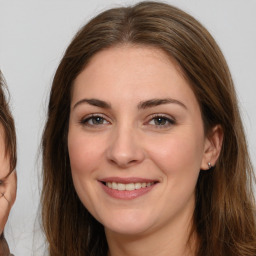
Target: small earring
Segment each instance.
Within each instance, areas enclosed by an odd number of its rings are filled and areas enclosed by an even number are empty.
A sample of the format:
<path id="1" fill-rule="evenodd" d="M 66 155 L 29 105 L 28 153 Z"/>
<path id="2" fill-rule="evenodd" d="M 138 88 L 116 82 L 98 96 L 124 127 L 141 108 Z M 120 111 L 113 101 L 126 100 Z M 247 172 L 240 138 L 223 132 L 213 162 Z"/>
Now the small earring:
<path id="1" fill-rule="evenodd" d="M 212 167 L 211 163 L 209 161 L 208 163 L 208 169 L 211 169 Z"/>

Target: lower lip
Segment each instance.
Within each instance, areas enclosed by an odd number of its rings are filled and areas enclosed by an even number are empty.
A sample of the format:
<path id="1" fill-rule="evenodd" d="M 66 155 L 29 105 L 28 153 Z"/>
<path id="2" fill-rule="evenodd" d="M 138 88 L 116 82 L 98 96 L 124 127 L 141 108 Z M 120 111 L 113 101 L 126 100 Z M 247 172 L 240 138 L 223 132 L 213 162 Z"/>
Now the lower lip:
<path id="1" fill-rule="evenodd" d="M 102 183 L 100 182 L 101 185 L 103 189 L 106 193 L 112 197 L 117 199 L 128 200 L 134 199 L 139 197 L 147 193 L 152 190 L 155 186 L 156 184 L 151 185 L 151 186 L 135 190 L 130 191 L 124 190 L 123 191 L 119 190 L 112 189 L 108 187 Z"/>

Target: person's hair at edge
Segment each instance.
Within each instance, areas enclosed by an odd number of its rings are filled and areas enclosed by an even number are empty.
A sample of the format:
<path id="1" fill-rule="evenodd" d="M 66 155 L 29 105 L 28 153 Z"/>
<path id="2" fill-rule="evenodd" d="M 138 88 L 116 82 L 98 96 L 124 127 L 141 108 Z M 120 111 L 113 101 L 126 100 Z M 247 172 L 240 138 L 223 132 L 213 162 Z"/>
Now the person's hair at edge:
<path id="1" fill-rule="evenodd" d="M 6 101 L 5 93 L 3 92 L 7 91 L 8 92 L 2 72 L 0 71 L 0 124 L 3 128 L 5 141 L 5 154 L 10 156 L 10 173 L 15 169 L 17 160 L 16 153 L 16 137 L 14 120 L 13 120 L 9 107 L 7 99 Z M 1 154 L 3 153 L 2 151 Z"/>
<path id="2" fill-rule="evenodd" d="M 3 132 L 4 133 L 0 135 L 4 137 L 4 141 L 5 143 L 4 148 L 5 152 L 0 152 L 0 154 L 4 154 L 6 156 L 5 157 L 9 156 L 10 166 L 10 170 L 7 176 L 3 177 L 1 175 L 0 179 L 4 179 L 8 177 L 14 170 L 16 166 L 17 159 L 16 152 L 16 137 L 15 126 L 14 121 L 10 112 L 8 102 L 6 98 L 5 92 L 8 92 L 3 75 L 2 74 L 1 69 L 0 71 L 0 122 L 1 132 Z M 9 250 L 8 245 L 4 237 L 4 233 L 0 233 L 0 254 L 4 253 L 4 255 L 5 255 L 9 254 Z M 0 186 L 2 182 L 3 181 L 0 181 Z"/>
<path id="3" fill-rule="evenodd" d="M 76 193 L 72 180 L 67 144 L 67 139 L 72 85 L 75 79 L 95 54 L 104 49 L 123 44 L 127 44 L 151 46 L 161 49 L 178 63 L 190 85 L 199 103 L 206 134 L 216 125 L 220 125 L 223 129 L 224 137 L 221 153 L 214 169 L 200 172 L 196 188 L 196 206 L 194 211 L 193 228 L 190 233 L 196 232 L 198 238 L 196 252 L 197 256 L 238 255 L 255 255 L 256 251 L 255 219 L 254 198 L 252 188 L 254 177 L 252 165 L 249 156 L 244 132 L 232 79 L 226 62 L 217 44 L 207 30 L 195 19 L 181 10 L 167 4 L 156 2 L 142 2 L 131 7 L 110 9 L 100 14 L 80 29 L 67 49 L 56 72 L 52 86 L 48 111 L 48 117 L 42 140 L 43 160 L 42 222 L 49 245 L 49 255 L 107 255 L 108 247 L 104 232 L 104 227 L 94 219 L 80 201 Z"/>

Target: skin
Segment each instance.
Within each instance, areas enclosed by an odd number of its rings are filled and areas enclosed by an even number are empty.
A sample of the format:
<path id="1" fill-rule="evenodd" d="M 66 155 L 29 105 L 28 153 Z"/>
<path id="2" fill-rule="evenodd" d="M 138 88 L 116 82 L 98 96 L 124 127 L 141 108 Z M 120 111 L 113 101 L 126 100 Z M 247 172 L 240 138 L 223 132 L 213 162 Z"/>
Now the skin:
<path id="1" fill-rule="evenodd" d="M 201 114 L 199 105 L 193 92 L 175 62 L 162 51 L 154 48 L 129 45 L 123 45 L 104 50 L 96 54 L 75 80 L 72 95 L 68 139 L 68 146 L 73 180 L 77 193 L 84 205 L 95 218 L 104 225 L 109 247 L 109 255 L 193 255 L 193 245 L 188 249 L 187 242 L 195 204 L 194 192 L 200 169 L 208 170 L 208 161 L 214 166 L 220 150 L 222 138 L 220 128 L 216 127 L 211 131 L 211 136 L 205 136 Z M 117 199 L 112 197 L 105 192 L 100 181 L 109 177 L 119 177 L 123 178 L 136 177 L 158 181 L 148 193 L 130 200 Z M 172 99 L 171 102 L 160 102 L 157 106 L 150 104 L 140 104 L 153 99 Z M 109 107 L 93 102 L 87 99 L 96 99 L 108 103 Z M 192 240 L 196 242 L 196 236 Z"/>
<path id="2" fill-rule="evenodd" d="M 3 230 L 8 218 L 11 208 L 15 201 L 16 197 L 17 182 L 16 171 L 14 171 L 10 173 L 10 162 L 9 155 L 5 153 L 5 149 L 4 132 L 3 128 L 0 124 L 0 153 L 1 151 L 0 158 L 0 182 L 1 180 L 0 189 L 0 234 L 2 234 Z"/>

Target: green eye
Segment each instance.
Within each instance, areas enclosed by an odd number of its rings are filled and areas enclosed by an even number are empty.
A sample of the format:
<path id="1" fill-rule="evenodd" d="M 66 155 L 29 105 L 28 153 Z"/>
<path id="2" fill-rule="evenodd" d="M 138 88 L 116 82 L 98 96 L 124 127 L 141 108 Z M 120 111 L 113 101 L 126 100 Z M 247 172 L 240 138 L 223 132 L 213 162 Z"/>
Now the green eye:
<path id="1" fill-rule="evenodd" d="M 101 117 L 93 117 L 88 121 L 95 125 L 102 124 L 104 123 L 104 119 Z"/>
<path id="2" fill-rule="evenodd" d="M 159 128 L 166 128 L 170 126 L 175 124 L 175 121 L 172 119 L 168 117 L 162 116 L 156 115 L 158 116 L 153 117 L 149 122 L 149 125 L 158 127 Z"/>
<path id="3" fill-rule="evenodd" d="M 89 126 L 93 126 L 104 125 L 109 123 L 104 117 L 97 115 L 93 116 L 91 116 L 84 119 L 80 121 L 81 124 Z"/>
<path id="4" fill-rule="evenodd" d="M 168 120 L 165 118 L 161 117 L 158 117 L 153 119 L 154 120 L 154 124 L 157 125 L 166 125 L 167 122 L 168 124 Z"/>

